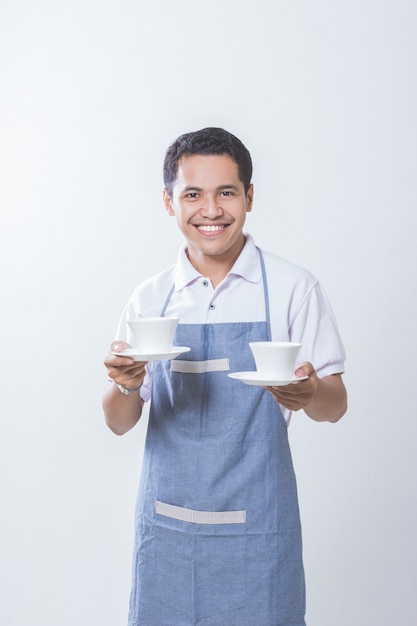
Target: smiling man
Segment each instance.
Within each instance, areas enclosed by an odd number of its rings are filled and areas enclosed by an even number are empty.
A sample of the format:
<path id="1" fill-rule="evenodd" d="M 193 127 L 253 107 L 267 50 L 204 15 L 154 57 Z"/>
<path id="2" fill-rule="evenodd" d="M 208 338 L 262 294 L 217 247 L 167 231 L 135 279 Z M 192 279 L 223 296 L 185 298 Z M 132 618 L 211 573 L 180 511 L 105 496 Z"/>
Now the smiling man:
<path id="1" fill-rule="evenodd" d="M 129 626 L 305 626 L 305 596 L 300 522 L 295 479 L 286 430 L 291 412 L 301 409 L 314 420 L 335 422 L 346 412 L 346 393 L 342 377 L 345 354 L 331 308 L 319 282 L 309 272 L 257 247 L 249 234 L 244 232 L 245 219 L 253 204 L 252 164 L 249 152 L 239 139 L 221 128 L 208 128 L 181 136 L 169 148 L 165 156 L 163 200 L 168 214 L 174 217 L 185 239 L 175 265 L 137 287 L 122 314 L 116 338 L 105 361 L 111 383 L 102 401 L 107 423 L 116 434 L 124 434 L 139 421 L 144 403 L 150 401 L 150 414 L 137 504 L 134 561 Z M 303 344 L 295 374 L 296 383 L 262 388 L 229 378 L 228 373 L 255 370 L 249 341 L 289 340 Z M 179 316 L 175 344 L 192 349 L 172 360 L 135 361 L 121 353 L 132 341 L 125 321 L 142 316 Z"/>
<path id="2" fill-rule="evenodd" d="M 210 277 L 212 283 L 215 288 L 229 272 L 244 246 L 245 240 L 243 229 L 247 212 L 251 211 L 253 196 L 253 186 L 249 185 L 247 189 L 240 179 L 237 164 L 227 153 L 220 155 L 190 155 L 179 159 L 176 178 L 172 185 L 164 190 L 164 202 L 169 214 L 176 217 L 178 225 L 187 241 L 188 257 L 194 267 L 203 275 Z"/>

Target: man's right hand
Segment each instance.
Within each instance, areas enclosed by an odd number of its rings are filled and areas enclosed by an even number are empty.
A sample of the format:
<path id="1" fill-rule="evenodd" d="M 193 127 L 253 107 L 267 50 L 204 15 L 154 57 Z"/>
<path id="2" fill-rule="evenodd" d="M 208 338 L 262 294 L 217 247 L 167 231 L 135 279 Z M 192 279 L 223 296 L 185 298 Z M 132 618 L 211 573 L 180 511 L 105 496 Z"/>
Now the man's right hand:
<path id="1" fill-rule="evenodd" d="M 146 362 L 139 362 L 130 357 L 124 356 L 117 356 L 112 352 L 122 352 L 125 348 L 132 348 L 128 343 L 120 341 L 113 341 L 111 345 L 109 353 L 104 360 L 104 364 L 108 371 L 108 375 L 116 384 L 120 384 L 128 389 L 132 389 L 141 386 L 146 374 L 145 366 Z"/>
<path id="2" fill-rule="evenodd" d="M 132 428 L 140 418 L 144 402 L 140 396 L 139 391 L 126 395 L 116 385 L 122 385 L 127 389 L 134 389 L 141 386 L 146 374 L 146 362 L 136 362 L 133 358 L 114 354 L 112 352 L 121 352 L 123 349 L 132 347 L 128 344 L 121 341 L 114 341 L 111 345 L 110 351 L 104 360 L 104 364 L 107 369 L 109 377 L 114 381 L 106 391 L 103 398 L 103 408 L 106 419 L 106 423 L 113 432 L 119 435 L 123 434 Z"/>

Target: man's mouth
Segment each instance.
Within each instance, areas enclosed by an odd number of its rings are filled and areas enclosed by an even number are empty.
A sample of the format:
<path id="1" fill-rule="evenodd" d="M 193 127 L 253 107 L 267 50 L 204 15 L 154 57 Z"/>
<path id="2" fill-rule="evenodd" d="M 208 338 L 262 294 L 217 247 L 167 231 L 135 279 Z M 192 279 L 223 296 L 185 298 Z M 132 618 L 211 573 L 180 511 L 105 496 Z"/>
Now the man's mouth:
<path id="1" fill-rule="evenodd" d="M 229 224 L 218 224 L 214 225 L 204 224 L 196 224 L 195 226 L 199 231 L 209 233 L 219 233 L 225 229 L 228 225 Z"/>

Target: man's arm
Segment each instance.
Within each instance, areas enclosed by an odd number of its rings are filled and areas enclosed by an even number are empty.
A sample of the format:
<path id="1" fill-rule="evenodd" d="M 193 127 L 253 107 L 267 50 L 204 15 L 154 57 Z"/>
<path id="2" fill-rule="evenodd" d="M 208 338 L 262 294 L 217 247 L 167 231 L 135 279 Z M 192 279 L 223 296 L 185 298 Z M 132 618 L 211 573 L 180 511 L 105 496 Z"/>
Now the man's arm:
<path id="1" fill-rule="evenodd" d="M 146 362 L 135 362 L 132 358 L 113 355 L 113 351 L 119 352 L 130 345 L 123 342 L 112 342 L 111 350 L 105 359 L 104 364 L 108 371 L 108 375 L 113 381 L 105 392 L 102 405 L 106 420 L 107 425 L 115 434 L 122 435 L 134 427 L 141 417 L 144 402 L 140 396 L 139 390 L 128 395 L 121 392 L 117 386 L 119 383 L 128 389 L 133 389 L 142 385 L 146 373 L 145 368 Z"/>
<path id="2" fill-rule="evenodd" d="M 304 363 L 295 371 L 296 377 L 308 376 L 308 379 L 297 383 L 279 387 L 267 387 L 277 401 L 285 407 L 293 411 L 303 409 L 306 414 L 312 419 L 316 421 L 323 421 L 336 422 L 346 413 L 347 407 L 347 395 L 345 387 L 340 374 L 336 374 L 324 377 L 319 379 L 311 363 Z"/>

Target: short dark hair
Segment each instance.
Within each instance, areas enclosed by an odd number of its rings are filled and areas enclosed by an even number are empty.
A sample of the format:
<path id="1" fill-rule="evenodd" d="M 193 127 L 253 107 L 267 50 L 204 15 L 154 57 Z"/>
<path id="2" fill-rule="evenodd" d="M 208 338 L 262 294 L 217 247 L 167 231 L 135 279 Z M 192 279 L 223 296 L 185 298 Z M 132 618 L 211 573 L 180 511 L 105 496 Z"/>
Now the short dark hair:
<path id="1" fill-rule="evenodd" d="M 170 196 L 172 196 L 172 191 L 177 175 L 179 160 L 183 157 L 194 155 L 220 155 L 227 154 L 235 161 L 238 167 L 239 178 L 244 185 L 245 191 L 247 192 L 251 183 L 252 171 L 252 160 L 249 152 L 242 142 L 235 136 L 222 128 L 208 127 L 200 130 L 184 134 L 179 137 L 171 144 L 167 150 L 164 161 L 163 170 L 164 184 Z"/>

